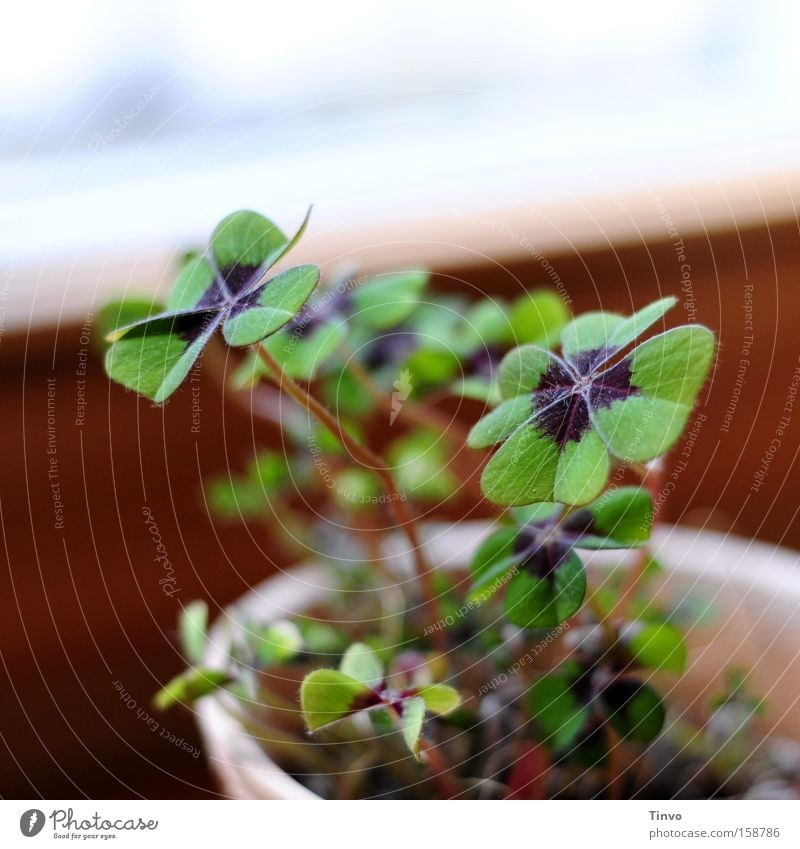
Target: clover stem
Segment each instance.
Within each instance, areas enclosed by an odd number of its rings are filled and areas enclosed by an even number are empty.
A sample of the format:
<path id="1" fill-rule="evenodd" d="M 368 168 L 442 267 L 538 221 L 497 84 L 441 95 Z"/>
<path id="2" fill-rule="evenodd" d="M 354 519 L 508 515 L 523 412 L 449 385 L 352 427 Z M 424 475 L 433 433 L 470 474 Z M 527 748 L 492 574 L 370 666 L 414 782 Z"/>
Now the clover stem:
<path id="1" fill-rule="evenodd" d="M 626 759 L 622 741 L 619 735 L 612 729 L 610 725 L 606 725 L 605 729 L 606 737 L 609 746 L 608 765 L 607 771 L 609 780 L 607 788 L 610 800 L 618 800 L 622 797 L 624 774 L 626 770 Z"/>
<path id="2" fill-rule="evenodd" d="M 380 755 L 380 748 L 372 740 L 366 751 L 357 757 L 346 772 L 342 772 L 339 777 L 337 798 L 341 800 L 353 800 L 357 798 L 357 792 L 360 785 L 365 779 L 370 768 L 378 763 Z"/>
<path id="3" fill-rule="evenodd" d="M 608 617 L 610 621 L 623 620 L 628 616 L 631 604 L 637 588 L 644 575 L 651 554 L 649 545 L 644 545 L 638 552 L 634 563 L 627 573 L 626 580 L 614 605 Z M 658 508 L 658 495 L 662 487 L 663 469 L 662 461 L 658 459 L 647 465 L 637 466 L 643 485 L 651 496 L 653 513 L 651 527 L 655 524 Z"/>
<path id="4" fill-rule="evenodd" d="M 261 344 L 255 346 L 259 356 L 269 372 L 278 384 L 279 388 L 304 408 L 335 437 L 339 439 L 355 461 L 379 477 L 387 497 L 387 502 L 410 545 L 416 575 L 419 583 L 424 605 L 434 623 L 443 621 L 443 615 L 433 581 L 433 572 L 425 557 L 414 519 L 405 502 L 405 496 L 399 490 L 390 471 L 382 458 L 345 431 L 338 420 L 327 408 L 284 372 L 280 364 Z M 442 629 L 433 629 L 432 639 L 438 651 L 445 652 L 447 647 Z"/>
<path id="5" fill-rule="evenodd" d="M 421 734 L 418 741 L 419 751 L 425 754 L 428 767 L 431 773 L 431 779 L 444 799 L 456 798 L 460 793 L 459 787 L 450 774 L 451 769 L 445 757 L 435 745 L 428 742 Z M 402 731 L 402 715 L 395 705 L 387 706 L 390 718 L 398 731 Z"/>
<path id="6" fill-rule="evenodd" d="M 596 591 L 591 586 L 587 586 L 586 603 L 602 629 L 608 641 L 609 647 L 613 646 L 617 641 L 617 632 L 610 617 L 605 615 L 602 607 L 596 595 Z M 580 508 L 573 505 L 565 507 L 557 518 L 555 526 L 557 528 L 562 527 L 566 519 Z M 569 620 L 570 626 L 578 617 L 578 613 Z"/>
<path id="7" fill-rule="evenodd" d="M 424 738 L 420 738 L 419 744 L 421 753 L 425 753 L 432 776 L 432 780 L 445 800 L 456 798 L 460 795 L 460 789 L 450 773 L 450 768 L 440 750 L 435 746 L 427 742 Z"/>
<path id="8" fill-rule="evenodd" d="M 610 616 L 606 615 L 604 610 L 597 597 L 595 588 L 589 587 L 587 593 L 587 603 L 597 621 L 604 633 L 610 648 L 616 644 L 618 637 L 618 633 L 612 622 Z"/>

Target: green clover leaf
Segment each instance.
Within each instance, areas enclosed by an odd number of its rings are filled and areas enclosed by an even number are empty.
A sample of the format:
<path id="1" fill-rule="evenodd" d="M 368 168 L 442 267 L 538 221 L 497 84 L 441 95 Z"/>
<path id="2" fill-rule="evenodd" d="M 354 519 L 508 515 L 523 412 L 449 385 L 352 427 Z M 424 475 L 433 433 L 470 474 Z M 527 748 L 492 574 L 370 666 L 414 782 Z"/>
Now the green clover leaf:
<path id="1" fill-rule="evenodd" d="M 114 330 L 106 337 L 113 343 L 106 354 L 106 370 L 111 378 L 161 404 L 180 386 L 215 331 L 220 328 L 227 343 L 233 346 L 245 346 L 261 341 L 293 319 L 317 285 L 319 274 L 317 266 L 305 265 L 288 269 L 269 279 L 269 271 L 298 241 L 307 226 L 308 214 L 295 235 L 289 239 L 270 221 L 254 212 L 240 211 L 225 218 L 213 232 L 208 255 L 189 260 L 180 272 L 167 301 L 167 312 L 138 320 Z"/>
<path id="2" fill-rule="evenodd" d="M 424 700 L 419 697 L 411 697 L 406 699 L 398 706 L 401 713 L 401 726 L 403 737 L 409 749 L 415 757 L 419 758 L 419 744 L 422 733 L 426 706 Z"/>
<path id="3" fill-rule="evenodd" d="M 414 757 L 419 758 L 419 745 L 426 711 L 436 715 L 444 715 L 456 709 L 462 700 L 454 688 L 441 684 L 427 684 L 398 691 L 389 687 L 385 678 L 385 668 L 378 655 L 365 643 L 355 643 L 349 647 L 343 656 L 338 669 L 318 669 L 306 676 L 301 685 L 301 708 L 309 730 L 314 731 L 364 710 L 385 709 L 395 718 L 404 740 Z"/>
<path id="4" fill-rule="evenodd" d="M 642 743 L 650 743 L 660 732 L 666 719 L 666 710 L 660 697 L 653 688 L 646 684 L 626 678 L 620 678 L 612 682 L 599 692 L 599 702 L 609 722 L 622 739 Z"/>
<path id="5" fill-rule="evenodd" d="M 208 614 L 208 605 L 202 601 L 194 601 L 183 608 L 179 617 L 179 622 L 178 626 L 181 645 L 184 655 L 191 664 L 200 664 L 204 657 L 207 638 Z"/>
<path id="6" fill-rule="evenodd" d="M 678 628 L 667 623 L 657 622 L 653 623 L 633 622 L 626 625 L 621 635 L 636 663 L 646 667 L 681 674 L 685 668 L 687 657 L 687 648 L 682 634 Z"/>
<path id="7" fill-rule="evenodd" d="M 679 438 L 712 363 L 715 345 L 713 333 L 698 324 L 669 330 L 635 346 L 624 358 L 617 356 L 658 320 L 676 301 L 668 297 L 627 318 L 609 313 L 589 313 L 574 320 L 562 331 L 562 356 L 528 344 L 511 351 L 501 363 L 498 382 L 503 402 L 471 429 L 469 444 L 476 449 L 502 443 L 483 471 L 481 486 L 486 497 L 498 504 L 511 506 L 549 500 L 578 506 L 594 499 L 606 484 L 611 456 L 630 462 L 644 462 L 665 453 Z"/>
<path id="8" fill-rule="evenodd" d="M 423 271 L 412 271 L 383 275 L 366 281 L 355 289 L 351 296 L 351 313 L 355 323 L 371 330 L 382 330 L 396 326 L 406 319 L 416 307 L 429 279 L 428 273 Z"/>
<path id="9" fill-rule="evenodd" d="M 300 694 L 302 712 L 309 731 L 315 731 L 340 720 L 370 705 L 373 701 L 373 692 L 369 686 L 338 670 L 330 669 L 317 669 L 308 674 L 302 682 Z"/>
<path id="10" fill-rule="evenodd" d="M 565 752 L 578 761 L 585 760 L 590 754 L 593 761 L 600 761 L 605 757 L 606 745 L 605 736 L 602 732 L 603 725 L 608 725 L 624 740 L 639 743 L 649 743 L 659 734 L 664 724 L 666 712 L 661 698 L 650 686 L 629 677 L 612 675 L 607 667 L 568 660 L 562 667 L 536 680 L 529 691 L 529 708 L 543 740 L 555 750 Z"/>
<path id="11" fill-rule="evenodd" d="M 160 710 L 164 710 L 178 703 L 191 704 L 197 700 L 218 690 L 230 681 L 231 675 L 223 670 L 218 670 L 199 667 L 191 667 L 173 679 L 154 696 L 153 703 Z"/>
<path id="12" fill-rule="evenodd" d="M 579 689 L 575 687 L 573 677 L 565 672 L 555 672 L 535 680 L 529 692 L 529 706 L 542 740 L 556 750 L 565 749 L 572 745 L 589 720 L 590 708 L 581 701 Z"/>
<path id="13" fill-rule="evenodd" d="M 634 487 L 624 487 L 605 494 L 587 506 L 562 516 L 562 508 L 556 504 L 540 504 L 519 513 L 528 515 L 521 525 L 502 528 L 489 536 L 477 549 L 471 568 L 472 586 L 469 599 L 484 601 L 495 591 L 505 589 L 505 612 L 509 621 L 522 627 L 555 627 L 578 611 L 585 597 L 586 579 L 583 562 L 574 549 L 624 549 L 643 545 L 649 538 L 653 517 L 652 500 L 645 490 Z"/>

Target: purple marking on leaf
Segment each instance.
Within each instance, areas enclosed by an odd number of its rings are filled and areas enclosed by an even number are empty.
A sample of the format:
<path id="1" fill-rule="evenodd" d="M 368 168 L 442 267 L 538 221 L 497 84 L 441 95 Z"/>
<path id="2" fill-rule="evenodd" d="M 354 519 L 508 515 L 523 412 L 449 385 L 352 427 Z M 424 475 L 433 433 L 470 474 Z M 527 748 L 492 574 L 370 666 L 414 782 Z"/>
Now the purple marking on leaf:
<path id="1" fill-rule="evenodd" d="M 601 701 L 610 713 L 625 713 L 642 689 L 642 685 L 637 681 L 627 678 L 617 678 L 603 688 L 599 695 Z"/>
<path id="2" fill-rule="evenodd" d="M 170 333 L 176 335 L 188 345 L 200 338 L 211 325 L 216 323 L 219 313 L 217 309 L 185 312 L 154 319 L 133 327 L 124 335 L 127 339 L 159 335 L 163 333 Z"/>
<path id="3" fill-rule="evenodd" d="M 562 523 L 558 524 L 558 513 L 544 520 L 528 523 L 521 527 L 513 543 L 513 551 L 519 561 L 521 567 L 536 577 L 552 579 L 555 570 L 565 562 L 574 548 L 579 547 L 583 537 L 596 532 L 594 515 L 589 510 L 581 509 L 570 514 Z"/>
<path id="4" fill-rule="evenodd" d="M 371 341 L 364 347 L 364 364 L 371 369 L 378 369 L 386 366 L 395 365 L 403 361 L 415 351 L 419 342 L 419 335 L 411 331 L 398 329 Z"/>
<path id="5" fill-rule="evenodd" d="M 556 393 L 560 390 L 571 390 L 576 384 L 576 379 L 585 373 L 580 371 L 571 369 L 565 362 L 559 359 L 554 359 L 552 364 L 548 370 L 542 374 L 539 384 L 536 391 L 550 392 Z"/>
<path id="6" fill-rule="evenodd" d="M 229 318 L 233 318 L 250 309 L 257 307 L 259 300 L 263 293 L 264 289 L 267 283 L 258 287 L 252 291 L 239 297 L 230 308 Z"/>
<path id="7" fill-rule="evenodd" d="M 565 519 L 561 526 L 563 534 L 577 541 L 586 534 L 592 533 L 594 526 L 595 518 L 591 511 L 585 509 L 581 509 L 573 512 Z"/>
<path id="8" fill-rule="evenodd" d="M 602 363 L 606 361 L 621 349 L 607 346 L 602 347 L 579 352 L 568 356 L 568 360 L 574 367 L 577 372 L 582 375 L 588 375 Z"/>
<path id="9" fill-rule="evenodd" d="M 356 698 L 351 705 L 350 710 L 357 711 L 372 708 L 386 703 L 386 698 L 379 692 L 371 689 Z"/>
<path id="10" fill-rule="evenodd" d="M 465 374 L 469 377 L 474 377 L 491 380 L 496 373 L 505 350 L 498 346 L 481 346 L 481 348 L 470 356 L 467 360 L 465 366 Z"/>
<path id="11" fill-rule="evenodd" d="M 542 376 L 537 387 L 533 392 L 534 424 L 563 449 L 570 441 L 580 441 L 591 425 L 590 411 L 605 407 L 618 400 L 623 400 L 637 391 L 631 382 L 631 372 L 628 358 L 604 371 L 596 371 L 601 363 L 605 362 L 613 350 L 606 348 L 579 353 L 572 360 L 573 369 L 561 360 L 556 360 Z"/>
<path id="12" fill-rule="evenodd" d="M 233 298 L 237 298 L 247 292 L 250 286 L 254 283 L 261 266 L 252 266 L 236 264 L 221 270 L 225 285 L 228 291 Z"/>
<path id="13" fill-rule="evenodd" d="M 520 559 L 520 566 L 531 575 L 541 579 L 552 580 L 556 569 L 566 560 L 571 550 L 571 546 L 560 539 L 557 533 L 553 532 L 553 522 L 543 522 L 541 523 L 530 523 L 522 528 L 514 541 L 513 548 L 514 552 Z"/>
<path id="14" fill-rule="evenodd" d="M 594 699 L 596 692 L 596 685 L 593 668 L 584 668 L 570 682 L 570 689 L 581 704 L 587 705 Z"/>
<path id="15" fill-rule="evenodd" d="M 221 277 L 216 274 L 210 285 L 205 291 L 200 299 L 197 303 L 197 308 L 210 307 L 223 307 L 229 298 L 228 292 Z"/>
<path id="16" fill-rule="evenodd" d="M 616 401 L 623 400 L 638 393 L 632 382 L 631 361 L 629 356 L 618 363 L 594 377 L 589 390 L 589 402 L 593 410 L 609 406 Z"/>
<path id="17" fill-rule="evenodd" d="M 590 426 L 589 408 L 582 394 L 577 390 L 558 390 L 557 395 L 539 392 L 535 393 L 534 400 L 535 423 L 545 434 L 549 436 L 563 449 L 569 441 L 579 441 Z"/>
<path id="18" fill-rule="evenodd" d="M 562 447 L 570 440 L 578 441 L 589 426 L 589 411 L 580 389 L 580 376 L 560 360 L 556 360 L 541 377 L 539 384 L 533 394 L 535 421 L 538 428 L 553 439 Z"/>
<path id="19" fill-rule="evenodd" d="M 196 324 L 187 325 L 186 329 L 179 333 L 180 338 L 186 342 L 188 347 L 207 333 L 213 334 L 221 319 L 222 313 L 220 310 L 213 310 L 202 314 L 202 320 Z"/>

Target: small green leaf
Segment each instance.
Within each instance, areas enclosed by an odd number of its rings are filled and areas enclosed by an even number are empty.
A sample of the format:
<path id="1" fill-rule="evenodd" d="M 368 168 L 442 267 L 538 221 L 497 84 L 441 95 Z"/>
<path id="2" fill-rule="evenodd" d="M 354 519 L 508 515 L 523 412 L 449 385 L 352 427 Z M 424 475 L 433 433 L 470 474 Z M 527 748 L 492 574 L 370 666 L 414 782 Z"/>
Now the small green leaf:
<path id="1" fill-rule="evenodd" d="M 520 395 L 527 393 L 538 387 L 542 377 L 557 361 L 549 351 L 532 345 L 524 345 L 509 352 L 503 359 L 499 367 L 498 378 L 500 393 L 503 398 L 515 398 Z"/>
<path id="2" fill-rule="evenodd" d="M 288 269 L 260 286 L 255 292 L 233 310 L 223 325 L 223 334 L 227 343 L 233 346 L 244 346 L 258 342 L 275 332 L 295 317 L 312 293 L 319 279 L 319 268 L 312 265 L 304 265 Z"/>
<path id="3" fill-rule="evenodd" d="M 484 298 L 469 307 L 464 316 L 464 323 L 465 343 L 471 348 L 479 349 L 485 346 L 498 345 L 512 341 L 513 337 L 508 316 L 508 307 L 503 302 L 490 298 Z"/>
<path id="4" fill-rule="evenodd" d="M 433 714 L 441 715 L 445 715 L 456 709 L 461 703 L 461 698 L 457 690 L 450 686 L 442 684 L 430 684 L 418 688 L 417 695 L 421 697 L 424 702 L 426 709 Z"/>
<path id="5" fill-rule="evenodd" d="M 470 305 L 464 298 L 451 297 L 437 293 L 437 297 L 421 301 L 409 318 L 409 323 L 414 333 L 419 339 L 420 345 L 427 350 L 446 353 L 457 360 L 470 352 L 475 345 L 474 336 L 464 331 L 464 317 L 469 311 Z"/>
<path id="6" fill-rule="evenodd" d="M 444 500 L 458 489 L 458 480 L 448 466 L 448 458 L 444 448 L 441 434 L 420 430 L 411 432 L 392 442 L 386 449 L 386 456 L 392 469 L 396 482 L 401 491 L 421 500 Z"/>
<path id="7" fill-rule="evenodd" d="M 665 568 L 661 561 L 657 558 L 651 555 L 647 557 L 646 563 L 642 572 L 642 579 L 645 580 L 657 577 L 664 574 Z"/>
<path id="8" fill-rule="evenodd" d="M 162 310 L 160 305 L 148 298 L 142 297 L 136 297 L 110 302 L 102 307 L 98 314 L 95 325 L 97 333 L 101 340 L 106 341 L 109 336 L 114 336 L 116 330 L 159 314 Z"/>
<path id="9" fill-rule="evenodd" d="M 374 506 L 378 501 L 382 491 L 379 483 L 374 473 L 362 468 L 345 468 L 335 472 L 335 488 L 330 492 L 340 505 L 352 510 L 360 510 L 365 509 L 374 510 Z"/>
<path id="10" fill-rule="evenodd" d="M 225 270 L 235 266 L 254 268 L 262 266 L 273 255 L 287 244 L 288 240 L 284 233 L 271 221 L 258 213 L 248 210 L 240 210 L 227 216 L 217 225 L 210 239 L 210 246 L 216 262 L 219 268 Z"/>
<path id="11" fill-rule="evenodd" d="M 205 487 L 205 495 L 212 513 L 226 520 L 236 520 L 258 518 L 264 514 L 265 506 L 265 496 L 264 489 L 258 484 L 250 480 L 237 477 L 231 478 L 226 475 L 220 475 L 208 481 Z"/>
<path id="12" fill-rule="evenodd" d="M 454 381 L 449 390 L 456 396 L 478 401 L 491 406 L 495 406 L 501 402 L 499 391 L 496 384 L 483 378 L 477 377 L 467 377 L 466 379 Z"/>
<path id="13" fill-rule="evenodd" d="M 522 296 L 512 304 L 509 316 L 516 344 L 532 343 L 545 348 L 553 348 L 558 342 L 560 332 L 569 318 L 569 313 L 561 297 L 548 290 L 538 290 Z"/>
<path id="14" fill-rule="evenodd" d="M 419 743 L 423 727 L 425 708 L 425 701 L 419 697 L 411 697 L 403 700 L 402 707 L 401 725 L 403 737 L 409 749 L 415 757 L 419 758 Z"/>
<path id="15" fill-rule="evenodd" d="M 470 569 L 470 574 L 473 582 L 469 594 L 469 601 L 485 601 L 491 588 L 497 588 L 504 583 L 504 577 L 519 563 L 520 557 L 514 550 L 514 542 L 518 532 L 517 528 L 510 527 L 500 529 L 485 539 L 476 550 Z"/>
<path id="16" fill-rule="evenodd" d="M 285 455 L 272 451 L 261 451 L 249 466 L 248 471 L 248 476 L 264 490 L 270 490 L 286 482 L 290 477 L 290 473 Z"/>
<path id="17" fill-rule="evenodd" d="M 191 664 L 200 664 L 205 654 L 208 620 L 208 605 L 202 601 L 194 601 L 183 608 L 180 614 L 178 626 L 181 645 L 184 655 Z"/>
<path id="18" fill-rule="evenodd" d="M 631 354 L 632 366 L 632 383 L 648 396 L 688 407 L 692 406 L 700 389 L 705 381 L 714 354 L 715 342 L 713 333 L 701 325 L 687 325 L 659 334 L 636 347 Z"/>
<path id="19" fill-rule="evenodd" d="M 347 642 L 346 636 L 338 629 L 327 623 L 313 619 L 299 619 L 297 623 L 306 650 L 314 654 L 323 655 L 337 655 L 342 653 Z"/>
<path id="20" fill-rule="evenodd" d="M 651 497 L 647 491 L 638 487 L 623 487 L 608 491 L 586 508 L 595 518 L 586 536 L 580 540 L 580 548 L 617 548 L 634 547 L 645 543 L 649 540 L 654 515 Z"/>
<path id="21" fill-rule="evenodd" d="M 414 351 L 404 362 L 402 368 L 410 374 L 412 383 L 416 393 L 424 387 L 437 386 L 450 380 L 458 370 L 459 362 L 458 358 L 449 351 L 431 350 L 426 347 Z"/>
<path id="22" fill-rule="evenodd" d="M 517 429 L 492 457 L 484 469 L 481 479 L 481 489 L 487 498 L 497 504 L 505 506 L 519 506 L 535 502 L 555 500 L 553 495 L 560 454 L 558 446 L 554 440 L 543 434 L 534 426 L 524 425 Z"/>
<path id="23" fill-rule="evenodd" d="M 153 702 L 158 709 L 163 710 L 177 703 L 190 704 L 204 696 L 214 692 L 224 686 L 231 679 L 226 671 L 196 667 L 188 669 L 173 679 L 154 696 Z"/>
<path id="24" fill-rule="evenodd" d="M 189 261 L 181 270 L 170 291 L 166 306 L 167 310 L 176 312 L 194 309 L 214 283 L 215 271 L 205 257 L 199 256 Z"/>
<path id="25" fill-rule="evenodd" d="M 160 404 L 176 391 L 189 372 L 219 323 L 220 317 L 215 311 L 199 311 L 151 318 L 115 332 L 105 360 L 106 370 L 110 378 Z"/>
<path id="26" fill-rule="evenodd" d="M 647 461 L 663 454 L 675 443 L 684 429 L 697 395 L 705 380 L 713 359 L 715 344 L 712 332 L 698 324 L 667 331 L 640 344 L 630 353 L 631 383 L 640 393 L 600 409 L 592 410 L 592 422 L 613 454 L 629 461 Z"/>
<path id="27" fill-rule="evenodd" d="M 541 736 L 542 741 L 557 750 L 566 749 L 572 745 L 586 725 L 590 714 L 589 708 L 580 702 L 572 686 L 572 676 L 557 672 L 538 679 L 531 687 L 529 697 L 530 710 Z"/>
<path id="28" fill-rule="evenodd" d="M 591 351 L 612 347 L 611 339 L 619 327 L 625 324 L 625 318 L 619 314 L 606 312 L 590 312 L 577 317 L 564 327 L 561 336 L 562 351 L 565 356 L 572 357 L 585 351 Z"/>
<path id="29" fill-rule="evenodd" d="M 346 650 L 339 667 L 340 671 L 370 688 L 375 688 L 383 681 L 385 672 L 382 662 L 371 648 L 363 643 L 354 643 Z"/>
<path id="30" fill-rule="evenodd" d="M 687 658 L 687 648 L 681 632 L 673 626 L 665 623 L 657 623 L 649 624 L 633 623 L 625 629 L 628 647 L 635 661 L 645 667 L 673 672 L 679 674 L 684 671 Z"/>
<path id="31" fill-rule="evenodd" d="M 310 731 L 314 731 L 339 720 L 364 707 L 365 699 L 372 693 L 371 688 L 341 671 L 330 669 L 319 669 L 312 672 L 303 680 L 300 692 L 302 713 Z"/>
<path id="32" fill-rule="evenodd" d="M 558 460 L 552 494 L 552 499 L 565 504 L 574 505 L 586 504 L 601 492 L 607 481 L 610 465 L 610 459 L 605 445 L 596 432 L 590 429 L 585 432 L 580 440 L 568 442 L 561 450 Z"/>
<path id="33" fill-rule="evenodd" d="M 641 335 L 667 313 L 677 302 L 676 297 L 667 297 L 650 304 L 627 318 L 616 326 L 610 337 L 609 342 L 612 347 L 623 348 Z"/>
<path id="34" fill-rule="evenodd" d="M 288 620 L 277 620 L 266 627 L 257 631 L 249 640 L 254 647 L 257 660 L 263 666 L 278 665 L 294 658 L 303 649 L 303 639 L 299 629 L 296 624 Z"/>
<path id="35" fill-rule="evenodd" d="M 354 307 L 353 318 L 359 325 L 379 330 L 395 326 L 409 316 L 416 306 L 428 282 L 429 276 L 426 272 L 406 272 L 381 276 L 367 281 L 354 291 L 352 298 Z"/>
<path id="36" fill-rule="evenodd" d="M 513 508 L 510 512 L 515 522 L 520 525 L 532 522 L 543 522 L 552 519 L 556 513 L 561 511 L 561 506 L 553 502 L 538 502 Z"/>
<path id="37" fill-rule="evenodd" d="M 477 449 L 491 446 L 507 438 L 519 427 L 530 419 L 532 415 L 532 398 L 529 394 L 520 396 L 502 401 L 499 406 L 475 424 L 470 431 L 468 438 L 468 446 Z"/>
<path id="38" fill-rule="evenodd" d="M 584 566 L 579 556 L 573 550 L 549 577 L 538 577 L 523 569 L 510 579 L 506 593 L 504 609 L 509 621 L 521 627 L 556 627 L 580 609 L 586 593 L 586 578 Z"/>
<path id="39" fill-rule="evenodd" d="M 232 373 L 229 379 L 229 385 L 232 390 L 239 391 L 252 388 L 269 376 L 269 371 L 256 350 L 252 349 L 246 352 L 242 360 Z M 282 337 L 282 332 L 280 331 L 270 338 L 269 341 Z"/>

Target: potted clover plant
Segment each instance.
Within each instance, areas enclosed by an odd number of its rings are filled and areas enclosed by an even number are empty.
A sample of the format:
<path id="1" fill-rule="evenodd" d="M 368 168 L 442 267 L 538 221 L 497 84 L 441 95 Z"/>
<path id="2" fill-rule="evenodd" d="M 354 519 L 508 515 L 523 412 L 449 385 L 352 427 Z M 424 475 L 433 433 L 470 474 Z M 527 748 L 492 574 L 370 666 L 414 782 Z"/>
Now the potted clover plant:
<path id="1" fill-rule="evenodd" d="M 228 381 L 232 393 L 283 430 L 282 448 L 246 458 L 245 469 L 208 480 L 206 496 L 221 521 L 259 520 L 298 550 L 299 569 L 268 579 L 209 628 L 207 604 L 198 601 L 183 608 L 178 630 L 188 666 L 155 696 L 158 707 L 193 704 L 230 795 L 276 797 L 489 798 L 743 796 L 770 782 L 776 795 L 791 793 L 797 764 L 776 763 L 774 748 L 762 752 L 759 719 L 765 706 L 739 669 L 722 670 L 699 713 L 682 710 L 681 689 L 689 652 L 684 630 L 702 618 L 684 581 L 678 605 L 669 598 L 671 569 L 658 554 L 691 546 L 688 535 L 656 550 L 651 543 L 670 450 L 679 442 L 715 359 L 715 335 L 699 324 L 665 328 L 675 298 L 665 297 L 627 316 L 601 311 L 571 317 L 555 293 L 535 290 L 512 302 L 430 293 L 428 275 L 420 270 L 367 277 L 344 273 L 320 284 L 318 267 L 284 262 L 308 221 L 291 238 L 260 214 L 242 210 L 222 220 L 205 251 L 185 259 L 163 309 L 133 300 L 109 306 L 106 366 L 109 377 L 160 405 L 177 391 L 206 347 L 223 343 L 242 352 Z M 480 498 L 483 520 L 433 523 L 437 507 Z"/>

